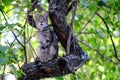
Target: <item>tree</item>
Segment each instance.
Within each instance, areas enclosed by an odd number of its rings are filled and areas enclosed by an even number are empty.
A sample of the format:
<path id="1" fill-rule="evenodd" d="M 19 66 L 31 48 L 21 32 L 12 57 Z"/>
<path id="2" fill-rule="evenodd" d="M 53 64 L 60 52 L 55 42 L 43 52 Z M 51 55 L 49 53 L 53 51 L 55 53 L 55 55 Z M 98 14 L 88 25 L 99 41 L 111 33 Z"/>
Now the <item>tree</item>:
<path id="1" fill-rule="evenodd" d="M 59 39 L 61 44 L 65 50 L 69 54 L 64 57 L 58 58 L 54 60 L 49 63 L 45 64 L 48 68 L 56 70 L 52 72 L 54 72 L 55 73 L 44 73 L 46 70 L 46 68 L 40 69 L 35 68 L 37 67 L 41 68 L 40 67 L 33 62 L 31 63 L 25 64 L 22 68 L 25 73 L 29 72 L 31 70 L 31 72 L 29 76 L 23 76 L 25 80 L 25 78 L 26 78 L 30 80 L 33 78 L 37 80 L 40 78 L 53 76 L 52 74 L 55 76 L 64 75 L 70 73 L 74 73 L 86 60 L 81 58 L 82 55 L 86 55 L 83 51 L 83 50 L 88 52 L 90 54 L 91 58 L 87 65 L 84 65 L 81 69 L 76 72 L 76 78 L 87 79 L 91 80 L 92 79 L 119 79 L 119 46 L 119 22 L 119 10 L 120 6 L 115 6 L 120 3 L 119 2 L 119 1 L 110 0 L 112 1 L 105 0 L 97 1 L 90 0 L 92 1 L 86 0 L 87 1 L 81 0 L 80 2 L 76 1 L 68 0 L 61 1 L 63 0 L 48 0 L 50 1 L 46 2 L 43 0 L 42 1 L 38 1 L 38 3 L 43 3 L 42 5 L 44 9 L 48 9 L 49 13 L 50 20 L 57 35 Z M 2 53 L 0 56 L 1 61 L 0 66 L 1 64 L 1 70 L 3 67 L 3 76 L 7 67 L 5 66 L 9 66 L 13 69 L 12 72 L 19 77 L 23 72 L 21 70 L 17 70 L 17 66 L 19 67 L 20 69 L 24 61 L 27 62 L 27 57 L 26 59 L 28 53 L 33 53 L 32 55 L 33 59 L 35 55 L 33 52 L 35 50 L 37 43 L 32 41 L 31 39 L 33 39 L 35 34 L 35 29 L 33 29 L 28 24 L 25 17 L 27 17 L 24 12 L 27 7 L 29 12 L 29 10 L 33 11 L 33 12 L 29 13 L 32 15 L 34 12 L 33 10 L 36 5 L 35 0 L 25 2 L 25 4 L 23 4 L 21 0 L 17 1 L 11 1 L 2 1 L 0 6 L 1 14 L 1 28 L 0 26 L 1 34 L 1 41 L 5 40 L 3 32 L 7 33 L 7 31 L 10 31 L 11 35 L 13 35 L 14 36 L 13 41 L 8 40 L 4 46 L 2 41 L 0 48 L 0 52 Z M 61 66 L 61 63 L 55 68 L 49 64 L 52 64 L 52 65 L 59 64 L 56 62 L 60 62 L 64 63 L 63 67 L 66 69 L 62 70 L 64 73 L 60 72 L 58 67 L 62 67 Z M 13 21 L 9 20 L 12 18 L 12 14 L 17 14 Z M 77 10 L 76 17 L 75 14 L 76 4 L 79 6 L 77 6 Z M 71 70 L 72 66 L 76 67 L 75 70 Z M 72 32 L 73 30 L 73 22 L 74 24 L 74 32 Z M 47 2 L 50 6 L 46 6 Z M 37 70 L 39 74 L 35 74 Z M 42 76 L 45 74 L 49 74 L 51 75 L 48 75 Z M 117 74 L 113 77 L 112 74 Z M 75 62 L 71 64 L 72 60 L 73 61 Z M 62 77 L 58 77 L 59 80 Z M 32 68 L 33 69 L 27 70 L 30 68 Z M 69 47 L 66 49 L 67 45 Z M 74 17 L 75 17 L 75 21 L 74 22 Z M 34 65 L 35 65 L 37 66 L 32 67 Z M 68 42 L 72 42 L 71 44 Z M 53 64 L 55 61 L 56 63 Z M 18 66 L 13 65 L 15 64 Z M 89 70 L 89 72 L 86 71 Z M 12 22 L 15 21 L 14 23 Z M 24 20 L 24 25 L 23 23 Z M 32 32 L 27 32 L 30 31 Z M 94 53 L 96 52 L 97 54 Z M 72 59 L 75 58 L 74 60 Z M 68 63 L 67 61 L 68 58 Z M 96 72 L 99 71 L 101 72 Z M 86 75 L 88 76 L 83 76 Z"/>

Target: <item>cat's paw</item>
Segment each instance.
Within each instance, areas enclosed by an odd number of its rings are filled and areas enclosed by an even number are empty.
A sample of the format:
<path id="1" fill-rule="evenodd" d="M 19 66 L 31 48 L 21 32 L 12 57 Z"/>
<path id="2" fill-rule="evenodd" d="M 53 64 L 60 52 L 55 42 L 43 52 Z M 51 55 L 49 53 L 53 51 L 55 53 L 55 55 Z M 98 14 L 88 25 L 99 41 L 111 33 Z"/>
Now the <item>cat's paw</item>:
<path id="1" fill-rule="evenodd" d="M 40 58 L 38 57 L 36 57 L 35 62 L 37 65 L 40 61 Z"/>

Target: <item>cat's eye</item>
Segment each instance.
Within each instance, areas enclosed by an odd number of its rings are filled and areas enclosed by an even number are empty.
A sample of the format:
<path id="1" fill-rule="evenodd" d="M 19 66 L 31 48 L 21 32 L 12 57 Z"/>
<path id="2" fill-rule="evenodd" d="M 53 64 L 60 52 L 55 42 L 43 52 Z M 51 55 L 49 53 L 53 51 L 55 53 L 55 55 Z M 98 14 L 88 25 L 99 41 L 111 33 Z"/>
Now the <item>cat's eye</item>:
<path id="1" fill-rule="evenodd" d="M 49 46 L 46 46 L 47 49 Z"/>
<path id="2" fill-rule="evenodd" d="M 50 40 L 45 41 L 48 42 L 50 42 Z"/>
<path id="3" fill-rule="evenodd" d="M 42 46 L 41 48 L 44 49 L 46 48 Z"/>

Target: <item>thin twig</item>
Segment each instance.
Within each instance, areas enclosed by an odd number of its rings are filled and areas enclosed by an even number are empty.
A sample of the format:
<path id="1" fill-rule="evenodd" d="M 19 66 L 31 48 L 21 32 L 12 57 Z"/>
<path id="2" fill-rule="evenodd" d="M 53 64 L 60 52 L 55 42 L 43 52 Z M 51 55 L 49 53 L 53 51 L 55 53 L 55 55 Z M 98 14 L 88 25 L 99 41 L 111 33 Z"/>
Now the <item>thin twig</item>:
<path id="1" fill-rule="evenodd" d="M 34 54 L 36 55 L 35 56 L 37 56 L 36 52 L 32 46 L 28 39 L 26 39 L 28 42 L 30 47 L 34 53 L 32 53 L 32 56 L 34 60 L 35 60 Z"/>
<path id="2" fill-rule="evenodd" d="M 72 9 L 73 9 L 71 22 L 70 26 L 69 33 L 67 41 L 67 45 L 66 52 L 68 55 L 70 52 L 70 47 L 71 41 L 71 37 L 73 33 L 73 27 L 75 18 L 77 6 L 77 1 L 75 1 L 75 3 Z"/>
<path id="3" fill-rule="evenodd" d="M 28 61 L 27 62 L 27 57 L 26 46 L 26 39 L 25 41 L 26 37 L 26 31 L 25 33 L 26 27 L 25 28 L 27 21 L 26 19 L 24 26 L 23 36 L 24 42 L 24 48 L 23 46 L 24 51 L 25 61 L 25 65 Z"/>
<path id="4" fill-rule="evenodd" d="M 81 32 L 81 34 L 96 34 L 93 32 Z"/>
<path id="5" fill-rule="evenodd" d="M 3 11 L 0 9 L 1 12 L 7 24 L 7 22 L 8 22 Z"/>
<path id="6" fill-rule="evenodd" d="M 118 57 L 117 52 L 114 41 L 113 40 L 112 36 L 113 35 L 109 34 L 110 39 L 112 43 L 115 55 L 115 57 L 120 63 L 120 59 Z M 102 16 L 98 13 L 96 11 L 96 14 L 99 18 L 100 16 L 100 18 L 104 23 L 108 32 L 110 32 L 109 28 L 106 22 Z"/>
<path id="7" fill-rule="evenodd" d="M 35 54 L 36 57 L 37 55 L 35 51 L 30 42 L 29 41 L 30 48 L 31 48 L 33 52 L 32 51 L 32 56 L 35 62 L 35 58 L 34 55 Z M 34 51 L 34 54 L 33 53 Z"/>
<path id="8" fill-rule="evenodd" d="M 75 6 L 76 1 L 75 1 L 71 2 L 71 3 L 67 10 L 66 16 L 67 16 L 69 12 L 73 9 L 74 4 Z"/>
<path id="9" fill-rule="evenodd" d="M 26 43 L 28 43 L 31 49 L 34 53 L 33 53 L 32 54 L 34 61 L 35 59 L 34 55 L 35 53 L 35 56 L 37 56 L 36 52 L 30 42 L 30 41 L 32 37 L 30 39 L 24 38 L 26 39 Z"/>
<path id="10" fill-rule="evenodd" d="M 2 75 L 1 80 L 4 80 L 5 71 L 6 67 L 6 65 L 3 66 L 3 71 Z"/>
<path id="11" fill-rule="evenodd" d="M 91 18 L 90 18 L 82 29 L 76 36 L 80 35 L 82 33 L 89 23 L 91 21 L 95 15 L 94 13 Z"/>
<path id="12" fill-rule="evenodd" d="M 11 31 L 18 43 L 24 48 L 24 46 L 19 40 L 16 35 L 13 31 Z"/>
<path id="13" fill-rule="evenodd" d="M 0 45 L 1 43 L 1 31 L 0 33 Z"/>
<path id="14" fill-rule="evenodd" d="M 11 43 L 10 45 L 9 43 L 10 47 L 11 47 L 15 41 L 15 38 Z"/>

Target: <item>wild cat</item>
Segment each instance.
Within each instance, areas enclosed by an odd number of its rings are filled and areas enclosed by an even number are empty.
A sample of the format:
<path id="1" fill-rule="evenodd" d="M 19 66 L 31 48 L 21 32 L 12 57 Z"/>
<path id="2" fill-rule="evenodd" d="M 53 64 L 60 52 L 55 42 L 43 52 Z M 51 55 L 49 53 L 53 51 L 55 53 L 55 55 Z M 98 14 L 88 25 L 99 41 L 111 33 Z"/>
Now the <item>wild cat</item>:
<path id="1" fill-rule="evenodd" d="M 39 16 L 38 13 L 36 13 L 34 14 L 36 27 L 37 28 L 37 32 L 38 36 L 39 44 L 37 51 L 37 62 L 38 60 L 42 62 L 47 62 L 55 58 L 57 58 L 58 54 L 58 39 L 54 31 L 51 30 L 49 25 L 48 22 L 48 13 L 43 14 L 45 15 Z"/>

